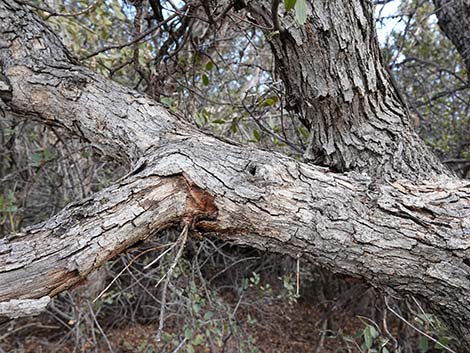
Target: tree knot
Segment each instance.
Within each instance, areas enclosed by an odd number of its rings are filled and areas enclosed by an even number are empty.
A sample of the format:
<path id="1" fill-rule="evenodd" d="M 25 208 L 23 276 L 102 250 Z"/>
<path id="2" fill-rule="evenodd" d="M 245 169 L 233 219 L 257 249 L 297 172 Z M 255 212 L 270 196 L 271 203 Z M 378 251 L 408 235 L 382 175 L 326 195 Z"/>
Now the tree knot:
<path id="1" fill-rule="evenodd" d="M 67 99 L 75 101 L 81 96 L 82 90 L 86 85 L 87 81 L 85 78 L 77 76 L 69 77 L 61 82 L 59 88 L 60 94 Z"/>

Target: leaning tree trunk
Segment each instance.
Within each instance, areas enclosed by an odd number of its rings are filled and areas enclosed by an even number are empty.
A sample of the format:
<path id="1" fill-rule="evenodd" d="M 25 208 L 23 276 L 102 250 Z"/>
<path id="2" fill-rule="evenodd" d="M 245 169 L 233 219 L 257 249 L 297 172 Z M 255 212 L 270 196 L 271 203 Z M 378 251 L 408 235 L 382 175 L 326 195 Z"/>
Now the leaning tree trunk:
<path id="1" fill-rule="evenodd" d="M 324 162 L 340 169 L 358 167 L 360 172 L 336 173 L 328 169 L 297 161 L 281 155 L 224 142 L 194 129 L 148 98 L 114 83 L 78 65 L 50 29 L 15 0 L 0 0 L 0 93 L 2 109 L 61 128 L 86 140 L 106 153 L 132 165 L 132 171 L 109 188 L 68 206 L 47 221 L 0 240 L 0 316 L 14 317 L 34 314 L 44 309 L 51 297 L 77 283 L 106 261 L 132 245 L 174 225 L 189 224 L 193 230 L 258 248 L 306 258 L 333 271 L 358 277 L 389 292 L 418 297 L 430 303 L 469 349 L 470 343 L 470 184 L 450 177 L 414 134 L 380 64 L 372 34 L 370 5 L 359 1 L 351 7 L 342 1 L 330 1 L 331 6 L 344 10 L 349 23 L 323 33 L 322 47 L 336 48 L 341 35 L 355 41 L 359 71 L 350 77 L 357 80 L 338 82 L 350 58 L 336 57 L 337 70 L 322 51 L 307 64 L 308 56 L 316 54 L 304 42 L 317 40 L 316 26 L 332 20 L 327 6 L 317 8 L 305 30 L 292 28 L 273 44 L 275 54 L 283 44 L 296 55 L 305 52 L 297 70 L 286 68 L 286 85 L 306 98 L 307 103 L 297 103 L 312 128 L 312 151 L 321 155 Z M 408 176 L 411 180 L 392 181 L 395 176 Z M 310 83 L 310 78 L 320 79 L 322 70 L 324 82 Z M 432 180 L 424 181 L 427 171 Z M 348 115 L 346 105 L 354 114 Z M 347 162 L 356 157 L 357 163 Z"/>

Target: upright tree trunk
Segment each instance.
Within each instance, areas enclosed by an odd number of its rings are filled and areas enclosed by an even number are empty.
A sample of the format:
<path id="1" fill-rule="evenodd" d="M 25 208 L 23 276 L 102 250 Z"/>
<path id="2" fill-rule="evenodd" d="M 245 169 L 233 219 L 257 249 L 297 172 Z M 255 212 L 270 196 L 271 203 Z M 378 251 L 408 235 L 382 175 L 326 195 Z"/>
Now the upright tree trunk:
<path id="1" fill-rule="evenodd" d="M 406 106 L 383 63 L 376 37 L 371 1 L 365 0 L 337 1 L 326 0 L 308 1 L 308 22 L 302 26 L 295 23 L 292 15 L 286 15 L 279 11 L 280 26 L 279 35 L 269 35 L 270 41 L 276 64 L 276 70 L 286 85 L 288 105 L 300 113 L 303 124 L 310 130 L 310 142 L 306 155 L 307 159 L 332 168 L 337 171 L 357 170 L 378 178 L 405 178 L 413 180 L 432 178 L 437 175 L 450 175 L 450 173 L 424 145 L 414 131 Z M 250 2 L 250 9 L 260 24 L 275 31 L 270 0 Z"/>
<path id="2" fill-rule="evenodd" d="M 434 0 L 435 8 L 439 26 L 445 34 L 452 42 L 460 54 L 466 67 L 467 75 L 470 84 L 470 0 Z"/>

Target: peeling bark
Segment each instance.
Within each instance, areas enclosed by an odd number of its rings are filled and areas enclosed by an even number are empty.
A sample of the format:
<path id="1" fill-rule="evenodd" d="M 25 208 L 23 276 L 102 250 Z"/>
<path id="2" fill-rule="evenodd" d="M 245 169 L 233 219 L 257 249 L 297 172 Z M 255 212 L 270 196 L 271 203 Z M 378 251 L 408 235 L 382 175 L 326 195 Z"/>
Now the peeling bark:
<path id="1" fill-rule="evenodd" d="M 85 199 L 71 204 L 47 221 L 0 240 L 0 316 L 28 315 L 42 309 L 49 298 L 79 282 L 95 269 L 120 252 L 168 227 L 189 223 L 194 231 L 229 239 L 236 243 L 305 258 L 333 271 L 361 278 L 375 286 L 403 295 L 413 295 L 430 303 L 466 345 L 470 344 L 470 183 L 447 177 L 448 172 L 434 159 L 419 161 L 431 156 L 412 133 L 403 108 L 391 90 L 380 68 L 370 68 L 382 81 L 373 84 L 364 78 L 363 91 L 353 85 L 351 101 L 336 102 L 343 88 L 334 80 L 323 88 L 330 89 L 319 109 L 328 114 L 327 108 L 340 103 L 339 112 L 363 105 L 356 116 L 335 115 L 325 126 L 316 121 L 318 128 L 339 131 L 343 123 L 350 123 L 349 129 L 341 130 L 343 140 L 350 131 L 353 143 L 333 142 L 333 156 L 357 158 L 358 171 L 341 174 L 280 155 L 222 141 L 199 131 L 183 122 L 150 99 L 117 85 L 86 69 L 78 66 L 53 33 L 30 12 L 12 0 L 2 0 L 0 4 L 0 62 L 8 98 L 2 97 L 4 108 L 62 128 L 89 141 L 104 152 L 132 165 L 130 173 L 110 187 Z M 381 171 L 386 176 L 409 176 L 411 181 L 386 181 L 387 177 L 375 178 Z M 384 142 L 376 141 L 375 133 L 381 133 Z M 314 95 L 318 101 L 318 87 L 312 87 Z M 303 69 L 318 71 L 316 64 Z M 371 25 L 366 19 L 360 26 L 364 28 Z M 371 111 L 364 111 L 366 101 Z M 372 160 L 361 159 L 370 154 Z M 326 57 L 319 62 L 326 66 Z M 307 95 L 308 87 L 300 88 Z"/>

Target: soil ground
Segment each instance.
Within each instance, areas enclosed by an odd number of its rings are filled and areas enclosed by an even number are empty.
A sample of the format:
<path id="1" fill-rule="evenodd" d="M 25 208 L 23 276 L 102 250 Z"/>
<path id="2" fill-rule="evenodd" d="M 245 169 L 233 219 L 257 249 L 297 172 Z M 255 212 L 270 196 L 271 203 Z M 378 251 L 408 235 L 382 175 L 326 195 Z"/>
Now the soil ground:
<path id="1" fill-rule="evenodd" d="M 358 352 L 354 345 L 345 341 L 344 336 L 353 336 L 357 330 L 363 328 L 364 324 L 354 314 L 342 312 L 341 317 L 334 315 L 327 321 L 335 326 L 334 333 L 325 332 L 326 327 L 324 319 L 325 313 L 310 303 L 300 301 L 292 304 L 278 303 L 259 308 L 250 312 L 246 309 L 240 312 L 239 324 L 253 337 L 255 346 L 263 353 L 309 353 L 320 352 L 325 353 Z M 16 325 L 17 332 L 0 333 L 0 338 L 7 335 L 0 344 L 0 352 L 15 353 L 36 353 L 109 352 L 120 353 L 132 353 L 137 352 L 154 353 L 163 351 L 162 343 L 156 343 L 155 334 L 158 327 L 157 323 L 144 325 L 140 324 L 133 324 L 112 329 L 106 332 L 107 342 L 103 335 L 97 332 L 95 338 L 89 337 L 78 346 L 72 337 L 64 337 L 62 326 L 44 323 L 40 317 L 32 321 Z M 211 353 L 211 348 L 201 345 L 194 348 L 196 353 Z M 237 352 L 235 345 L 229 343 L 225 348 L 225 352 Z M 248 313 L 251 319 L 256 319 L 256 324 L 247 324 Z M 166 331 L 176 331 L 176 328 L 166 327 Z M 214 352 L 223 352 L 222 347 Z M 184 346 L 180 352 L 187 352 Z M 98 342 L 99 347 L 94 344 L 94 340 Z"/>

